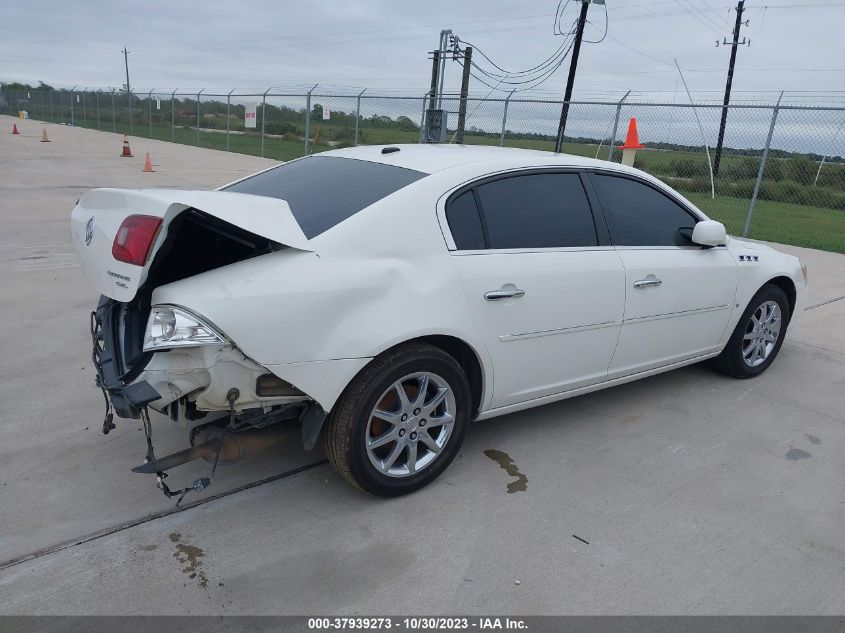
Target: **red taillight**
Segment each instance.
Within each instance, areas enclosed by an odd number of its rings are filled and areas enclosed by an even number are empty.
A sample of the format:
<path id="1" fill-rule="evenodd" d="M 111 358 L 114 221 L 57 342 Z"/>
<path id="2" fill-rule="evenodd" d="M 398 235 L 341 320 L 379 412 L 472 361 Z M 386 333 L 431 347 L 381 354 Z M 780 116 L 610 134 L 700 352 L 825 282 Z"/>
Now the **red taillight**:
<path id="1" fill-rule="evenodd" d="M 162 222 L 161 218 L 143 215 L 132 215 L 125 219 L 118 230 L 113 243 L 112 254 L 116 260 L 140 266 L 144 266 Z"/>

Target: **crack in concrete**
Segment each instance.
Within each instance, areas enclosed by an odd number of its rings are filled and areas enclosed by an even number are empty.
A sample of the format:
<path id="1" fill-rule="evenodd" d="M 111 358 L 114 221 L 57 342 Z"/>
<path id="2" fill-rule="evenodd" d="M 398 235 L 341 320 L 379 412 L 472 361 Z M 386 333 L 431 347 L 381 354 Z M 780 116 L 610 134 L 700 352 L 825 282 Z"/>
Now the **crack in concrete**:
<path id="1" fill-rule="evenodd" d="M 201 499 L 192 503 L 154 513 L 142 518 L 120 524 L 74 539 L 41 549 L 31 553 L 0 562 L 0 571 L 8 568 L 80 545 L 150 522 L 198 507 L 228 496 L 283 479 L 318 467 L 328 463 L 328 459 L 323 460 L 253 482 Z"/>
<path id="2" fill-rule="evenodd" d="M 827 300 L 805 307 L 803 311 L 808 311 L 843 300 L 845 300 L 845 295 L 837 297 Z"/>

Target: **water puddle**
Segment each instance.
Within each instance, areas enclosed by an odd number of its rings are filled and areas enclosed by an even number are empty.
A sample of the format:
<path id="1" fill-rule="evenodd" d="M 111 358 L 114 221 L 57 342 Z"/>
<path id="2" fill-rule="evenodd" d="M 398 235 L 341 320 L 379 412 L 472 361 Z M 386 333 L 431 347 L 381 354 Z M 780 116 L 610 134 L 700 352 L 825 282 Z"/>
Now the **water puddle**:
<path id="1" fill-rule="evenodd" d="M 511 458 L 505 452 L 493 449 L 488 449 L 483 452 L 486 456 L 494 461 L 511 476 L 517 479 L 507 484 L 507 490 L 508 494 L 524 491 L 527 489 L 527 483 L 528 481 L 527 476 L 520 472 L 517 466 Z"/>

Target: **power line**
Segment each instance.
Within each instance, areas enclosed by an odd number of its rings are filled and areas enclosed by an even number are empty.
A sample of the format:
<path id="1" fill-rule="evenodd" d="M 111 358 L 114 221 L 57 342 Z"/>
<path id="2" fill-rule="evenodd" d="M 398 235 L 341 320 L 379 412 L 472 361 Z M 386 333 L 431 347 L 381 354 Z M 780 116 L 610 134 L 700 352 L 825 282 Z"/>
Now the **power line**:
<path id="1" fill-rule="evenodd" d="M 471 76 L 492 90 L 497 90 L 503 83 L 507 86 L 517 86 L 521 88 L 513 88 L 512 92 L 534 89 L 550 78 L 557 70 L 572 48 L 574 22 L 566 33 L 561 27 L 561 19 L 565 11 L 565 0 L 559 0 L 554 17 L 553 34 L 563 36 L 564 40 L 553 54 L 538 64 L 527 69 L 515 71 L 508 70 L 498 64 L 477 44 L 457 38 L 455 44 L 457 48 L 461 42 L 476 51 L 492 66 L 499 72 L 486 69 L 476 62 L 468 60 L 471 66 L 469 70 Z M 483 78 L 472 72 L 473 68 L 486 78 Z M 457 59 L 463 68 L 464 63 Z"/>
<path id="2" fill-rule="evenodd" d="M 252 38 L 247 41 L 243 39 L 212 42 L 205 40 L 201 43 L 208 46 L 197 46 L 197 42 L 178 41 L 175 43 L 202 50 L 212 46 L 217 50 L 221 49 L 220 44 L 231 44 L 222 50 L 249 47 L 257 43 L 270 42 L 278 46 L 300 46 L 296 44 L 286 44 L 285 40 L 293 40 L 325 38 L 335 38 L 332 46 L 353 45 L 399 39 L 429 37 L 430 33 L 397 34 L 400 32 L 411 31 L 434 27 L 440 25 L 421 25 L 413 27 L 402 27 L 338 33 L 315 33 L 308 35 L 291 35 L 269 38 Z M 655 17 L 670 17 L 693 14 L 691 10 L 685 9 L 680 11 L 656 13 L 652 12 L 609 18 L 608 22 L 617 22 L 647 19 Z M 535 30 L 548 28 L 548 24 L 535 24 L 537 25 L 515 26 L 465 31 L 468 35 Z M 519 20 L 553 16 L 555 14 L 537 14 L 530 16 L 514 16 L 507 18 L 494 18 L 457 23 L 452 25 L 471 24 L 479 24 L 489 22 L 508 22 Z M 385 35 L 373 38 L 355 39 L 337 42 L 336 37 L 375 34 L 377 33 L 397 33 L 396 35 Z M 723 11 L 729 7 L 710 9 L 700 9 L 699 12 Z M 657 1 L 647 5 L 663 4 Z M 840 6 L 845 6 L 843 2 Z"/>
<path id="3" fill-rule="evenodd" d="M 604 32 L 601 38 L 598 40 L 590 41 L 592 40 L 585 40 L 585 42 L 590 43 L 600 43 L 604 41 L 608 35 L 608 30 L 609 24 L 607 6 L 605 2 L 604 6 L 605 14 L 605 21 Z M 598 29 L 593 23 L 588 20 L 586 22 Z"/>
<path id="4" fill-rule="evenodd" d="M 492 65 L 503 73 L 503 75 L 491 72 L 484 72 L 494 78 L 501 76 L 506 77 L 519 77 L 539 70 L 543 70 L 546 66 L 558 59 L 562 53 L 565 53 L 566 41 L 556 50 L 554 54 L 533 68 L 521 71 L 509 71 L 498 65 L 475 44 L 465 40 L 460 40 L 465 44 L 471 47 L 480 54 Z"/>
<path id="5" fill-rule="evenodd" d="M 720 10 L 708 5 L 706 10 L 695 5 L 695 0 L 684 0 L 685 4 L 689 5 L 692 11 L 700 16 L 719 30 L 722 31 L 726 28 L 730 28 L 730 26 L 722 16 Z M 706 3 L 706 0 L 702 0 Z"/>
<path id="6" fill-rule="evenodd" d="M 722 33 L 718 28 L 718 24 L 714 28 L 713 24 L 707 21 L 692 10 L 691 10 L 685 5 L 681 3 L 681 0 L 675 0 L 676 4 L 683 9 L 700 23 L 710 30 L 720 36 Z"/>
<path id="7" fill-rule="evenodd" d="M 730 24 L 728 19 L 719 14 L 719 10 L 712 7 L 707 0 L 701 0 L 709 10 L 710 9 L 719 20 L 723 28 L 730 28 Z M 730 12 L 730 7 L 726 10 Z"/>
<path id="8" fill-rule="evenodd" d="M 773 4 L 751 6 L 746 8 L 760 8 L 762 7 L 770 9 L 798 9 L 818 7 L 830 8 L 833 7 L 845 7 L 845 2 L 824 2 L 822 3 L 798 4 L 779 5 Z"/>

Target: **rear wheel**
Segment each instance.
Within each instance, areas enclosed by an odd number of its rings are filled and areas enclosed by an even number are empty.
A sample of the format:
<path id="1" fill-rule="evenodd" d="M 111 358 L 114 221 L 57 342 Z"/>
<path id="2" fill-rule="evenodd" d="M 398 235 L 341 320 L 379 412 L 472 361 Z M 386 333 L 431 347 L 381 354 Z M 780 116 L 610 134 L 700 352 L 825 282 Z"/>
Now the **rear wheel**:
<path id="1" fill-rule="evenodd" d="M 455 359 L 438 348 L 423 344 L 407 344 L 389 351 L 378 357 L 359 374 L 347 388 L 333 409 L 324 432 L 324 445 L 330 461 L 347 480 L 367 492 L 383 496 L 396 496 L 412 492 L 428 484 L 443 472 L 458 452 L 465 436 L 470 410 L 470 389 L 466 375 Z"/>
<path id="2" fill-rule="evenodd" d="M 778 353 L 783 342 L 790 318 L 789 303 L 783 290 L 772 284 L 765 284 L 752 299 L 739 321 L 730 339 L 721 354 L 713 360 L 713 365 L 720 371 L 738 378 L 750 378 L 761 374 L 771 365 Z"/>

